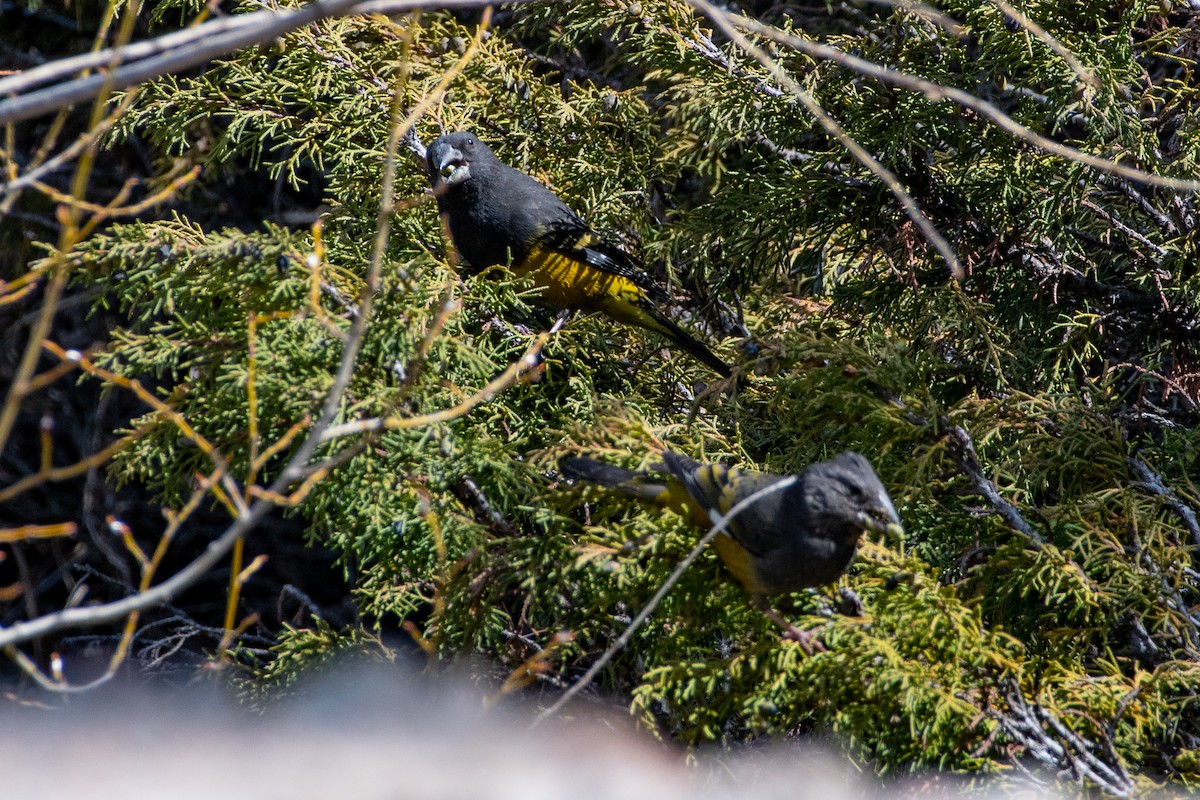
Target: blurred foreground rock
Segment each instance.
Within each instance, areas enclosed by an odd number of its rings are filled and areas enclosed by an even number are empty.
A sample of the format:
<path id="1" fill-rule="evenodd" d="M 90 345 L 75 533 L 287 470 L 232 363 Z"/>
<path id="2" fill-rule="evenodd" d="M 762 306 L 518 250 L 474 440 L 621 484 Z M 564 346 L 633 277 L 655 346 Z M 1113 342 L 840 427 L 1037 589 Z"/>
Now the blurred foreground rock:
<path id="1" fill-rule="evenodd" d="M 987 791 L 935 775 L 886 787 L 865 778 L 843 755 L 800 739 L 730 750 L 704 749 L 690 766 L 685 751 L 660 743 L 618 715 L 599 713 L 585 701 L 573 706 L 574 719 L 530 727 L 533 711 L 505 701 L 487 711 L 480 690 L 449 678 L 430 680 L 399 667 L 388 669 L 338 669 L 300 687 L 295 697 L 271 704 L 262 714 L 251 712 L 230 695 L 205 686 L 181 690 L 118 687 L 71 699 L 60 711 L 8 704 L 0 734 L 4 798 L 115 800 L 194 800 L 222 797 L 376 800 L 397 798 L 515 800 L 619 798 L 666 800 L 734 799 L 841 800 L 902 797 L 1014 796 L 1049 797 L 1045 790 Z"/>

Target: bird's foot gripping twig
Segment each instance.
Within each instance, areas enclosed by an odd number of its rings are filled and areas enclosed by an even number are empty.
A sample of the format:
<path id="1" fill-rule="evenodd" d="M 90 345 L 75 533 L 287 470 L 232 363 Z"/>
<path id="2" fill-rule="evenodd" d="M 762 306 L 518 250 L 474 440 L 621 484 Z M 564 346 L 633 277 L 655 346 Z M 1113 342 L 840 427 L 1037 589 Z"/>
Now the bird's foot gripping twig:
<path id="1" fill-rule="evenodd" d="M 814 632 L 800 629 L 782 617 L 778 612 L 766 605 L 758 605 L 762 613 L 778 625 L 785 631 L 783 639 L 796 641 L 805 652 L 812 655 L 819 651 L 824 653 L 826 649 L 820 641 L 816 640 Z"/>

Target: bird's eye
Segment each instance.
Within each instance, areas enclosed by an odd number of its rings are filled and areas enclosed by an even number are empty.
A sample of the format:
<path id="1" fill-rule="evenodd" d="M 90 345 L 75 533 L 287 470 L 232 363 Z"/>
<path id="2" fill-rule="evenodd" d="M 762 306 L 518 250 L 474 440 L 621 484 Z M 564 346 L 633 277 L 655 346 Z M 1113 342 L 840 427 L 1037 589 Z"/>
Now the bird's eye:
<path id="1" fill-rule="evenodd" d="M 850 482 L 845 484 L 849 496 L 854 499 L 859 500 L 863 499 L 865 496 L 865 491 L 859 484 Z"/>
<path id="2" fill-rule="evenodd" d="M 467 146 L 472 146 L 476 143 L 475 142 L 473 138 L 468 137 L 465 142 L 466 147 Z"/>

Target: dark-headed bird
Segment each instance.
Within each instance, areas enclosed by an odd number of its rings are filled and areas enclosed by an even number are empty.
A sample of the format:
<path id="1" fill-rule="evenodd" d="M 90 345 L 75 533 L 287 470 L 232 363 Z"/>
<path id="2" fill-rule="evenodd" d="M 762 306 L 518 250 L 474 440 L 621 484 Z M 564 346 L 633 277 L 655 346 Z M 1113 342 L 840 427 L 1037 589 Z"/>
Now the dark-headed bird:
<path id="1" fill-rule="evenodd" d="M 729 366 L 664 315 L 657 304 L 668 299 L 634 259 L 618 248 L 604 242 L 563 201 L 534 178 L 501 162 L 483 141 L 471 133 L 462 131 L 441 136 L 426 148 L 430 183 L 458 254 L 476 271 L 495 265 L 510 265 L 518 276 L 532 275 L 535 285 L 542 288 L 540 302 L 560 310 L 599 311 L 616 320 L 659 333 L 726 378 L 731 374 Z"/>
<path id="2" fill-rule="evenodd" d="M 903 537 L 903 530 L 890 496 L 867 459 L 858 453 L 847 451 L 828 461 L 813 463 L 798 474 L 790 487 L 765 495 L 742 510 L 712 542 L 727 569 L 741 582 L 759 608 L 811 652 L 811 634 L 795 628 L 766 604 L 765 597 L 833 583 L 849 566 L 861 536 L 867 530 Z M 654 473 L 628 470 L 588 458 L 569 458 L 560 465 L 562 476 L 595 483 L 676 511 L 704 530 L 713 525 L 743 499 L 788 477 L 723 465 L 702 463 L 667 450 L 662 463 L 650 466 Z"/>

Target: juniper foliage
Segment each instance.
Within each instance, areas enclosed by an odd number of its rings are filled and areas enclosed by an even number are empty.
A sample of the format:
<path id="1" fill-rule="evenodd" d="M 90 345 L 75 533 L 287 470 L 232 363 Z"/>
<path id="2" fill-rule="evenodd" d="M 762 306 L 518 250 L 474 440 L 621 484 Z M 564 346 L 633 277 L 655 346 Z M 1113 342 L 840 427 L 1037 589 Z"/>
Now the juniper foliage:
<path id="1" fill-rule="evenodd" d="M 312 538 L 338 550 L 369 621 L 420 620 L 424 641 L 442 662 L 485 654 L 502 676 L 565 628 L 576 638 L 556 652 L 558 677 L 573 678 L 619 633 L 699 536 L 676 516 L 556 479 L 557 459 L 577 451 L 638 468 L 663 448 L 785 473 L 848 448 L 867 453 L 893 494 L 911 539 L 905 554 L 870 542 L 841 585 L 780 600 L 787 616 L 819 630 L 828 650 L 811 657 L 781 639 L 709 552 L 701 557 L 602 679 L 653 730 L 692 744 L 825 729 L 884 773 L 926 768 L 1004 772 L 1076 734 L 1096 747 L 1052 763 L 1069 773 L 1090 756 L 1133 778 L 1106 787 L 1147 794 L 1161 781 L 1200 782 L 1200 636 L 1195 509 L 1198 505 L 1196 200 L 1190 195 L 1102 173 L 1046 152 L 954 104 L 882 82 L 765 37 L 754 40 L 900 182 L 957 251 L 969 274 L 956 284 L 886 187 L 809 116 L 777 78 L 683 2 L 537 4 L 503 12 L 443 99 L 416 126 L 420 139 L 472 128 L 508 162 L 537 176 L 672 287 L 676 313 L 747 373 L 736 395 L 698 391 L 711 375 L 649 334 L 593 317 L 574 321 L 548 343 L 543 374 L 450 419 L 391 430 L 313 486 L 299 509 Z M 237 53 L 197 75 L 148 84 L 115 135 L 145 137 L 161 158 L 201 162 L 212 179 L 248 166 L 295 185 L 319 170 L 327 197 L 318 262 L 312 232 L 268 223 L 246 230 L 208 228 L 185 215 L 112 227 L 78 250 L 79 280 L 101 282 L 128 320 L 101 357 L 112 371 L 155 378 L 190 423 L 246 474 L 252 316 L 257 422 L 269 442 L 316 410 L 335 370 L 374 236 L 392 86 L 411 108 L 468 52 L 477 20 L 438 13 L 391 21 L 376 17 L 328 21 L 290 35 L 275 48 Z M 1195 12 L 1186 3 L 1029 1 L 1020 8 L 1084 66 L 1081 74 L 1047 41 L 993 4 L 946 1 L 937 8 L 957 25 L 902 6 L 743 4 L 762 24 L 987 99 L 1031 131 L 1156 175 L 1196 176 Z M 455 269 L 416 159 L 400 164 L 393 227 L 371 324 L 341 416 L 415 418 L 456 406 L 519 357 L 546 320 L 527 287 L 500 270 L 469 278 Z M 132 421 L 152 430 L 116 457 L 114 477 L 153 485 L 169 505 L 184 502 L 203 459 L 166 419 Z M 272 681 L 344 643 L 326 629 L 281 632 L 278 661 L 258 665 Z M 1014 733 L 1018 697 L 1040 708 L 1043 739 Z M 858 594 L 864 614 L 842 614 L 843 588 Z"/>

